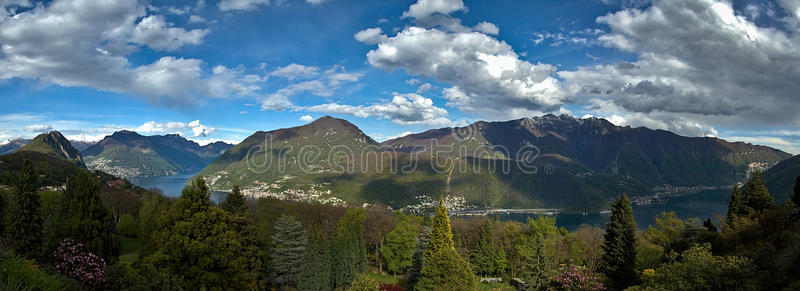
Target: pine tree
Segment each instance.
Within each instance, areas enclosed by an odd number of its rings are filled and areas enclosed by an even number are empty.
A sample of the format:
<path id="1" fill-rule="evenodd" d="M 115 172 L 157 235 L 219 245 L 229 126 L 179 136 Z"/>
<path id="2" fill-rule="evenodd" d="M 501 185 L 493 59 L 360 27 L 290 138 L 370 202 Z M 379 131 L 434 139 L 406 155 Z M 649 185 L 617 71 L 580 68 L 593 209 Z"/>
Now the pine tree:
<path id="1" fill-rule="evenodd" d="M 443 197 L 441 197 L 439 205 L 432 220 L 432 226 L 427 249 L 424 256 L 424 265 L 421 272 L 421 279 L 414 287 L 415 290 L 475 290 L 477 286 L 475 278 L 467 262 L 459 256 L 454 247 L 449 217 L 443 203 Z"/>
<path id="2" fill-rule="evenodd" d="M 246 198 L 241 194 L 240 186 L 234 185 L 232 191 L 227 197 L 220 205 L 221 208 L 229 213 L 237 215 L 242 215 L 247 212 L 247 208 L 244 203 Z"/>
<path id="3" fill-rule="evenodd" d="M 471 265 L 476 273 L 484 275 L 501 275 L 507 266 L 507 260 L 505 252 L 495 241 L 492 231 L 492 222 L 488 220 L 481 226 L 480 239 L 472 252 Z"/>
<path id="4" fill-rule="evenodd" d="M 15 191 L 15 198 L 16 204 L 10 213 L 8 233 L 10 238 L 17 253 L 29 257 L 36 257 L 40 255 L 42 240 L 42 223 L 41 208 L 36 186 L 37 182 L 37 177 L 35 173 L 31 161 L 27 160 L 21 173 L 18 179 Z"/>
<path id="5" fill-rule="evenodd" d="M 275 280 L 278 285 L 285 286 L 297 286 L 299 272 L 302 261 L 306 251 L 307 243 L 306 231 L 303 228 L 302 224 L 292 216 L 287 215 L 283 215 L 276 220 L 274 228 L 275 231 L 272 237 L 272 246 L 270 254 L 273 263 L 272 267 L 276 275 Z"/>
<path id="6" fill-rule="evenodd" d="M 381 256 L 387 264 L 387 269 L 396 274 L 404 272 L 407 268 L 412 266 L 414 253 L 417 242 L 417 231 L 410 225 L 406 219 L 401 219 L 390 233 L 386 237 L 384 245 L 380 249 Z"/>
<path id="7" fill-rule="evenodd" d="M 423 226 L 417 236 L 417 242 L 414 253 L 412 259 L 412 265 L 409 274 L 408 282 L 409 290 L 414 290 L 415 286 L 421 278 L 422 274 L 422 270 L 424 266 L 424 256 L 426 252 L 429 240 L 429 236 L 431 231 L 430 227 Z"/>
<path id="8" fill-rule="evenodd" d="M 347 210 L 344 216 L 339 220 L 336 232 L 333 239 L 331 248 L 332 264 L 332 281 L 334 288 L 346 288 L 356 277 L 359 274 L 367 272 L 367 255 L 363 224 L 366 218 L 364 210 L 360 208 L 352 208 Z"/>
<path id="9" fill-rule="evenodd" d="M 770 194 L 765 183 L 762 179 L 760 171 L 754 171 L 751 178 L 742 191 L 744 205 L 749 207 L 756 211 L 768 209 L 774 207 L 774 199 Z"/>
<path id="10" fill-rule="evenodd" d="M 605 252 L 602 258 L 601 263 L 600 270 L 609 277 L 615 289 L 624 289 L 632 284 L 636 279 L 637 275 L 634 269 L 636 258 L 636 252 L 635 248 L 636 238 L 636 226 L 630 201 L 627 195 L 622 195 L 616 199 L 612 205 L 612 211 L 610 220 L 606 225 L 603 248 Z"/>
<path id="11" fill-rule="evenodd" d="M 103 258 L 108 262 L 115 262 L 121 247 L 120 239 L 114 232 L 116 225 L 113 214 L 109 208 L 104 205 L 100 197 L 100 189 L 99 184 L 90 172 L 80 170 L 75 176 L 68 179 L 64 193 L 61 199 L 58 217 L 58 226 L 54 230 L 48 242 L 48 251 L 54 250 L 63 239 L 68 238 L 86 245 L 86 250 Z"/>
<path id="12" fill-rule="evenodd" d="M 528 290 L 536 290 L 545 289 L 549 281 L 551 258 L 546 250 L 543 234 L 533 232 L 521 236 L 519 241 L 516 246 L 520 259 L 521 270 L 520 277 L 525 283 Z"/>
<path id="13" fill-rule="evenodd" d="M 323 238 L 316 238 L 311 241 L 301 264 L 298 283 L 298 290 L 309 290 L 318 291 L 331 290 L 331 263 L 330 250 L 329 246 Z"/>
<path id="14" fill-rule="evenodd" d="M 800 175 L 796 178 L 796 182 L 793 189 L 793 193 L 792 200 L 796 206 L 800 206 Z"/>
<path id="15" fill-rule="evenodd" d="M 731 195 L 729 199 L 729 205 L 726 220 L 730 223 L 734 217 L 739 215 L 743 213 L 743 205 L 742 196 L 739 190 L 738 185 L 734 185 Z"/>

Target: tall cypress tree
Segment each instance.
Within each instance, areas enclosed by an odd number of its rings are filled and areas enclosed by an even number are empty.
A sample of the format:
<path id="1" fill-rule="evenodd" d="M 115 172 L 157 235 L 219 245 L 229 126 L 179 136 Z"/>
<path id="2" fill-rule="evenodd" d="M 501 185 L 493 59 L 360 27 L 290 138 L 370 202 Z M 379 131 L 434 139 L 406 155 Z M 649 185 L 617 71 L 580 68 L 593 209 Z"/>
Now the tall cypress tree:
<path id="1" fill-rule="evenodd" d="M 37 178 L 30 160 L 26 160 L 24 167 L 18 179 L 15 191 L 15 198 L 16 204 L 10 213 L 8 233 L 15 250 L 20 254 L 29 257 L 35 257 L 40 255 L 42 240 L 42 221 L 40 201 L 37 192 Z"/>
<path id="2" fill-rule="evenodd" d="M 731 195 L 729 199 L 729 204 L 726 221 L 731 222 L 734 217 L 743 213 L 743 205 L 742 196 L 739 190 L 738 185 L 734 185 Z"/>
<path id="3" fill-rule="evenodd" d="M 303 228 L 302 224 L 292 216 L 287 215 L 283 215 L 277 219 L 274 227 L 275 231 L 272 237 L 271 257 L 273 264 L 273 271 L 276 273 L 275 280 L 278 285 L 285 286 L 297 286 L 299 272 L 301 264 L 307 248 L 307 241 L 306 232 Z"/>
<path id="4" fill-rule="evenodd" d="M 59 225 L 54 230 L 48 243 L 48 248 L 52 252 L 61 240 L 68 238 L 84 244 L 89 252 L 96 254 L 110 262 L 114 262 L 119 254 L 121 245 L 118 237 L 113 232 L 115 228 L 115 222 L 111 210 L 104 205 L 100 197 L 99 184 L 88 171 L 80 171 L 74 176 L 69 178 L 60 205 L 58 217 Z"/>
<path id="5" fill-rule="evenodd" d="M 309 290 L 318 291 L 331 290 L 331 267 L 330 249 L 328 243 L 322 238 L 316 238 L 311 240 L 308 247 L 302 263 L 300 267 L 298 286 L 298 290 Z"/>
<path id="6" fill-rule="evenodd" d="M 456 252 L 452 238 L 451 226 L 447 211 L 443 203 L 443 197 L 441 197 L 439 205 L 432 220 L 432 226 L 427 249 L 424 256 L 424 265 L 421 272 L 421 278 L 414 288 L 416 290 L 475 290 L 477 287 L 477 283 L 468 263 Z"/>
<path id="7" fill-rule="evenodd" d="M 332 281 L 334 288 L 345 288 L 355 279 L 357 275 L 367 271 L 367 255 L 363 224 L 366 218 L 364 210 L 360 208 L 352 208 L 347 210 L 344 216 L 339 220 L 334 238 L 332 242 L 331 251 L 333 270 Z"/>
<path id="8" fill-rule="evenodd" d="M 622 195 L 613 202 L 610 220 L 606 225 L 603 248 L 605 252 L 601 260 L 600 270 L 610 278 L 615 289 L 624 289 L 632 284 L 636 279 L 637 275 L 634 269 L 636 257 L 635 242 L 636 244 L 636 226 L 630 201 L 627 195 Z"/>
<path id="9" fill-rule="evenodd" d="M 229 213 L 237 215 L 243 215 L 248 210 L 244 203 L 246 198 L 241 194 L 240 186 L 234 185 L 232 191 L 227 197 L 220 205 L 221 208 Z"/>
<path id="10" fill-rule="evenodd" d="M 792 200 L 796 206 L 800 206 L 800 175 L 796 178 L 796 182 L 793 189 L 793 193 Z"/>
<path id="11" fill-rule="evenodd" d="M 774 206 L 774 200 L 768 190 L 764 181 L 762 180 L 760 172 L 756 170 L 752 175 L 751 178 L 742 191 L 743 201 L 744 205 L 750 207 L 756 211 L 768 209 Z"/>

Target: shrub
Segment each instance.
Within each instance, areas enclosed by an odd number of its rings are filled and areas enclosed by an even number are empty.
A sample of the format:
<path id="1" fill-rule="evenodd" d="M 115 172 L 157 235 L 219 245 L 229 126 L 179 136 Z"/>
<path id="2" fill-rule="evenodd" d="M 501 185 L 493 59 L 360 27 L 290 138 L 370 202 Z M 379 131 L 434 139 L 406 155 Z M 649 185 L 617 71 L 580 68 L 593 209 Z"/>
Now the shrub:
<path id="1" fill-rule="evenodd" d="M 104 270 L 106 266 L 106 261 L 94 254 L 87 251 L 82 243 L 76 242 L 71 239 L 67 238 L 60 242 L 53 254 L 56 270 L 60 273 L 75 279 L 88 286 L 100 286 L 103 282 Z"/>
<path id="2" fill-rule="evenodd" d="M 561 269 L 557 275 L 551 279 L 551 288 L 555 290 L 605 290 L 604 286 L 597 274 L 584 268 L 572 266 Z"/>
<path id="3" fill-rule="evenodd" d="M 120 234 L 126 237 L 137 237 L 139 232 L 139 224 L 137 219 L 132 215 L 128 213 L 120 217 L 118 225 L 118 229 Z"/>
<path id="4" fill-rule="evenodd" d="M 15 256 L 6 258 L 0 258 L 0 285 L 2 290 L 61 290 L 63 285 L 58 276 L 45 273 L 36 269 L 34 265 L 27 261 Z"/>
<path id="5" fill-rule="evenodd" d="M 350 291 L 376 291 L 380 290 L 380 284 L 376 280 L 372 278 L 368 275 L 364 273 L 357 275 L 355 279 L 351 284 L 347 290 Z"/>

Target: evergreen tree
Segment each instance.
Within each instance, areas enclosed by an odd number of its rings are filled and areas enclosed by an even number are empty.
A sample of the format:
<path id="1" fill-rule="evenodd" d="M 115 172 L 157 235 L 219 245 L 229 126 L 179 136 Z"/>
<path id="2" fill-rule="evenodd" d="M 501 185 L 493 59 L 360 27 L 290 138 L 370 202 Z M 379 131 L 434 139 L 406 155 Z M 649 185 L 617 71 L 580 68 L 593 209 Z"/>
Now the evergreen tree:
<path id="1" fill-rule="evenodd" d="M 183 280 L 191 290 L 206 289 L 237 289 L 248 290 L 257 288 L 260 268 L 260 253 L 256 247 L 255 230 L 246 220 L 239 219 L 210 204 L 208 190 L 204 179 L 200 177 L 192 181 L 190 185 L 184 188 L 181 195 L 167 212 L 158 218 L 157 229 L 150 236 L 154 243 L 154 252 L 143 259 L 142 264 L 161 270 L 167 270 Z"/>
<path id="2" fill-rule="evenodd" d="M 358 274 L 367 272 L 367 255 L 363 224 L 366 218 L 364 210 L 360 208 L 352 208 L 347 210 L 344 216 L 339 220 L 336 232 L 333 239 L 331 248 L 332 264 L 332 281 L 334 288 L 345 288 L 354 280 Z"/>
<path id="3" fill-rule="evenodd" d="M 742 193 L 744 205 L 749 207 L 756 211 L 768 209 L 774 207 L 774 200 L 768 190 L 764 181 L 762 180 L 760 172 L 756 170 L 749 181 L 744 187 Z"/>
<path id="4" fill-rule="evenodd" d="M 306 251 L 307 243 L 306 233 L 301 223 L 292 216 L 286 215 L 282 215 L 275 223 L 272 238 L 272 247 L 270 253 L 273 264 L 272 267 L 275 274 L 275 281 L 278 285 L 285 286 L 297 286 L 299 270 Z"/>
<path id="5" fill-rule="evenodd" d="M 796 182 L 793 189 L 793 193 L 792 200 L 796 206 L 800 206 L 800 175 L 796 178 Z"/>
<path id="6" fill-rule="evenodd" d="M 87 251 L 96 254 L 109 262 L 115 262 L 121 247 L 120 239 L 114 232 L 116 225 L 113 215 L 110 209 L 104 205 L 101 199 L 99 184 L 90 172 L 80 170 L 75 176 L 68 179 L 64 193 L 61 199 L 57 222 L 58 226 L 54 230 L 48 242 L 48 251 L 54 250 L 63 239 L 68 238 L 85 245 Z"/>
<path id="7" fill-rule="evenodd" d="M 220 205 L 221 208 L 229 213 L 237 215 L 242 215 L 247 212 L 247 208 L 244 203 L 246 198 L 241 194 L 240 186 L 234 185 L 232 191 L 227 197 Z"/>
<path id="8" fill-rule="evenodd" d="M 18 179 L 15 191 L 15 198 L 16 204 L 10 213 L 8 230 L 10 238 L 14 248 L 18 254 L 29 257 L 35 257 L 40 255 L 42 240 L 42 222 L 41 209 L 39 197 L 37 193 L 37 178 L 30 160 L 26 160 L 23 168 Z"/>
<path id="9" fill-rule="evenodd" d="M 430 227 L 423 226 L 417 236 L 417 242 L 414 253 L 412 259 L 412 266 L 409 273 L 409 277 L 407 281 L 408 282 L 409 290 L 413 290 L 415 286 L 421 278 L 422 274 L 422 270 L 424 266 L 424 256 L 426 252 L 429 240 L 429 236 L 431 231 Z"/>
<path id="10" fill-rule="evenodd" d="M 404 272 L 407 268 L 412 266 L 414 253 L 417 242 L 417 231 L 408 223 L 407 219 L 401 219 L 390 233 L 386 237 L 385 243 L 380 249 L 381 256 L 387 264 L 387 269 L 396 274 Z"/>
<path id="11" fill-rule="evenodd" d="M 379 282 L 364 273 L 358 275 L 351 285 L 346 291 L 380 291 L 380 286 Z"/>
<path id="12" fill-rule="evenodd" d="M 525 283 L 528 290 L 537 290 L 544 289 L 549 282 L 550 268 L 550 263 L 552 259 L 546 250 L 543 233 L 532 232 L 521 236 L 516 246 L 520 259 L 521 270 L 520 277 Z"/>
<path id="13" fill-rule="evenodd" d="M 600 270 L 607 275 L 616 289 L 624 289 L 632 284 L 637 279 L 637 274 L 634 269 L 636 258 L 636 226 L 630 201 L 627 195 L 622 195 L 615 200 L 612 205 L 610 220 L 606 225 L 603 248 L 605 252 L 602 258 L 601 263 Z"/>
<path id="14" fill-rule="evenodd" d="M 421 272 L 421 279 L 414 287 L 415 290 L 475 290 L 477 286 L 475 278 L 467 262 L 456 252 L 452 238 L 451 226 L 447 211 L 443 203 L 443 197 L 440 197 L 440 201 L 439 205 L 436 209 L 432 222 L 431 231 L 428 244 L 424 257 L 424 265 Z"/>
<path id="15" fill-rule="evenodd" d="M 481 226 L 480 239 L 472 252 L 471 265 L 476 273 L 483 275 L 501 275 L 505 270 L 507 266 L 507 260 L 505 252 L 495 241 L 492 231 L 492 222 L 488 220 Z"/>
<path id="16" fill-rule="evenodd" d="M 743 206 L 744 206 L 742 198 L 738 185 L 734 185 L 731 195 L 729 199 L 729 205 L 727 215 L 727 220 L 730 222 L 734 217 L 743 213 Z"/>
<path id="17" fill-rule="evenodd" d="M 331 290 L 331 267 L 330 248 L 323 238 L 318 238 L 311 241 L 301 264 L 298 283 L 298 290 L 309 290 L 318 291 Z"/>

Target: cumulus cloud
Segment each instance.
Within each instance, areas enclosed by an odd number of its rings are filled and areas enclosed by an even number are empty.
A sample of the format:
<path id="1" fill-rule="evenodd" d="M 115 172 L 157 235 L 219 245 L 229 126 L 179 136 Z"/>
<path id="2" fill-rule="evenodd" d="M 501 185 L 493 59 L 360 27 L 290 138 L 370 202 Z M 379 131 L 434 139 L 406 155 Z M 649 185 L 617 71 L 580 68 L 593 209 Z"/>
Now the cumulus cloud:
<path id="1" fill-rule="evenodd" d="M 138 133 L 151 134 L 178 133 L 188 130 L 190 131 L 193 137 L 206 137 L 212 134 L 216 131 L 216 128 L 212 128 L 201 124 L 199 120 L 196 120 L 188 123 L 178 122 L 167 122 L 161 123 L 154 121 L 148 121 L 131 130 L 138 132 Z"/>
<path id="2" fill-rule="evenodd" d="M 218 91 L 212 92 L 207 84 L 213 76 L 209 77 L 203 72 L 201 60 L 165 56 L 150 64 L 135 66 L 128 61 L 127 56 L 145 46 L 157 50 L 176 50 L 188 44 L 200 44 L 208 31 L 203 29 L 188 30 L 175 27 L 159 15 L 148 15 L 146 5 L 136 0 L 104 1 L 88 1 L 64 0 L 36 6 L 13 15 L 0 15 L 0 68 L 0 79 L 20 78 L 41 80 L 68 87 L 88 87 L 100 90 L 132 94 L 145 97 L 153 103 L 180 106 L 195 104 L 205 96 L 224 97 L 225 93 Z"/>
<path id="3" fill-rule="evenodd" d="M 273 76 L 285 78 L 289 80 L 293 80 L 297 78 L 305 78 L 315 76 L 319 74 L 319 67 L 313 66 L 307 66 L 293 63 L 283 67 L 279 68 L 270 73 Z"/>
<path id="4" fill-rule="evenodd" d="M 30 132 L 38 133 L 51 131 L 53 129 L 52 126 L 43 124 L 32 124 L 34 125 L 29 125 L 24 127 L 24 130 Z"/>
<path id="5" fill-rule="evenodd" d="M 498 35 L 499 33 L 499 29 L 495 24 L 488 22 L 483 21 L 479 23 L 474 27 L 476 31 L 491 35 Z"/>
<path id="6" fill-rule="evenodd" d="M 446 117 L 448 114 L 447 110 L 435 106 L 432 100 L 417 94 L 410 93 L 408 94 L 394 94 L 392 101 L 369 105 L 347 105 L 336 103 L 330 103 L 311 106 L 297 107 L 296 110 L 325 113 L 351 115 L 364 118 L 369 117 L 373 117 L 384 118 L 398 124 L 421 124 L 435 126 L 448 126 L 453 123 Z"/>
<path id="7" fill-rule="evenodd" d="M 573 94 L 611 100 L 626 111 L 654 115 L 688 116 L 707 121 L 757 125 L 784 124 L 800 125 L 800 116 L 793 110 L 800 107 L 800 101 L 797 97 L 800 87 L 800 39 L 780 28 L 759 26 L 734 9 L 729 2 L 709 0 L 676 0 L 672 1 L 655 1 L 646 9 L 627 8 L 598 18 L 596 22 L 609 26 L 610 32 L 599 36 L 598 40 L 603 46 L 634 53 L 638 56 L 635 61 L 584 67 L 574 71 L 562 71 L 557 74 L 566 81 L 569 91 Z"/>
<path id="8" fill-rule="evenodd" d="M 308 115 L 304 115 L 300 117 L 299 120 L 305 122 L 310 122 L 314 120 L 314 118 L 312 116 Z"/>
<path id="9" fill-rule="evenodd" d="M 271 2 L 268 0 L 223 0 L 218 3 L 218 8 L 222 11 L 227 11 L 242 10 L 246 11 L 259 9 L 258 8 L 259 5 L 265 5 Z"/>
<path id="10" fill-rule="evenodd" d="M 518 113 L 534 111 L 556 111 L 567 99 L 561 91 L 559 82 L 554 76 L 556 69 L 554 65 L 540 63 L 534 64 L 520 59 L 511 46 L 488 35 L 477 32 L 454 32 L 433 28 L 411 26 L 379 43 L 377 48 L 367 53 L 368 63 L 374 67 L 388 71 L 402 69 L 410 74 L 426 78 L 431 77 L 440 82 L 449 83 L 453 86 L 442 91 L 448 101 L 448 106 L 454 106 L 463 111 L 485 116 L 504 117 L 520 117 L 508 115 L 510 108 L 519 108 Z"/>
<path id="11" fill-rule="evenodd" d="M 462 0 L 420 0 L 416 3 L 411 5 L 408 10 L 403 13 L 402 18 L 412 18 L 421 19 L 437 14 L 447 15 L 457 11 L 461 11 L 466 10 Z"/>
<path id="12" fill-rule="evenodd" d="M 383 32 L 381 28 L 377 27 L 373 28 L 370 28 L 360 31 L 353 36 L 358 41 L 369 45 L 373 45 L 384 41 L 387 37 Z"/>

